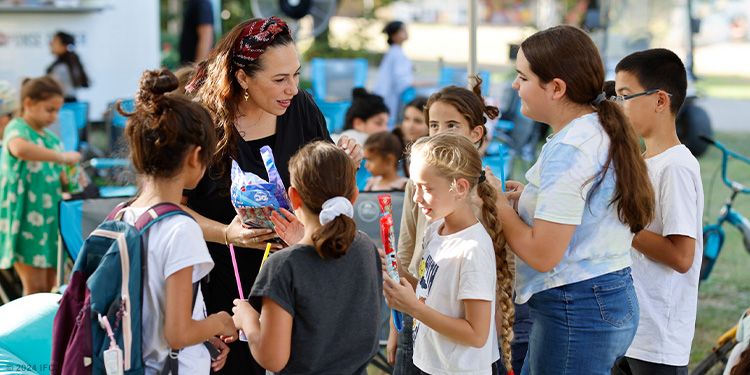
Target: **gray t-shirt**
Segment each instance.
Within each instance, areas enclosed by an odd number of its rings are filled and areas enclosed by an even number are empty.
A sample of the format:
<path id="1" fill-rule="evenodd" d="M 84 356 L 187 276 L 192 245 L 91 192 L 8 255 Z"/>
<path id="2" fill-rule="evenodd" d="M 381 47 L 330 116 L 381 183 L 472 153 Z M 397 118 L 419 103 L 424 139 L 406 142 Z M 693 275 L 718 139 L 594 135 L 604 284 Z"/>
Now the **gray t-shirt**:
<path id="1" fill-rule="evenodd" d="M 322 259 L 312 245 L 296 245 L 273 254 L 266 261 L 252 288 L 249 303 L 260 312 L 263 296 L 270 298 L 293 316 L 291 351 L 289 361 L 280 374 L 362 374 L 378 350 L 380 318 L 382 303 L 382 264 L 376 247 L 371 239 L 364 232 L 359 232 L 346 255 L 338 259 Z"/>

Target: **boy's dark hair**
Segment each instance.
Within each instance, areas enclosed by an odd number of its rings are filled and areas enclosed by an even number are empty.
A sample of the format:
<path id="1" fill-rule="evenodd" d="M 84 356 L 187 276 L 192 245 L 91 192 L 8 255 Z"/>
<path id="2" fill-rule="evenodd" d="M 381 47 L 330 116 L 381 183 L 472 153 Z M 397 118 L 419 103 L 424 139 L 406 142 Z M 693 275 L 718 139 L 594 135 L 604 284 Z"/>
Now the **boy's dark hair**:
<path id="1" fill-rule="evenodd" d="M 392 36 L 402 29 L 404 27 L 404 23 L 400 21 L 393 21 L 389 23 L 384 27 L 383 31 L 387 36 L 388 37 L 387 42 L 390 46 L 391 45 L 393 44 Z"/>
<path id="2" fill-rule="evenodd" d="M 671 113 L 676 116 L 685 101 L 687 86 L 687 79 L 685 66 L 678 56 L 673 52 L 667 49 L 661 48 L 655 48 L 633 53 L 627 56 L 620 61 L 615 68 L 615 72 L 624 71 L 634 75 L 639 83 L 646 91 L 656 89 L 663 90 L 672 95 L 670 109 Z"/>
<path id="3" fill-rule="evenodd" d="M 335 197 L 344 197 L 352 200 L 357 192 L 356 179 L 356 171 L 348 155 L 340 148 L 326 141 L 315 141 L 308 144 L 298 151 L 290 160 L 288 166 L 291 177 L 291 183 L 298 193 L 303 205 L 314 214 L 318 215 L 322 210 L 323 204 L 328 200 Z M 356 236 L 356 224 L 353 219 L 345 215 L 338 215 L 331 221 L 315 230 L 312 237 L 317 253 L 324 259 L 337 259 L 345 256 Z"/>
<path id="4" fill-rule="evenodd" d="M 122 115 L 129 117 L 126 124 L 125 133 L 130 149 L 130 156 L 136 171 L 147 176 L 165 178 L 173 177 L 178 173 L 186 155 L 193 147 L 200 146 L 200 157 L 204 166 L 209 166 L 216 147 L 216 137 L 212 119 L 208 112 L 199 104 L 179 95 L 164 95 L 178 88 L 178 79 L 167 69 L 144 72 L 139 84 L 140 89 L 135 98 L 135 109 L 133 113 L 125 113 L 118 102 L 117 109 Z"/>
<path id="5" fill-rule="evenodd" d="M 27 78 L 23 80 L 21 88 L 19 115 L 23 115 L 24 109 L 24 102 L 26 98 L 30 98 L 34 102 L 43 101 L 55 96 L 63 97 L 63 91 L 61 86 L 55 79 L 48 75 L 36 78 Z"/>
<path id="6" fill-rule="evenodd" d="M 352 92 L 352 103 L 345 115 L 345 119 L 344 130 L 353 129 L 353 122 L 355 118 L 359 118 L 364 121 L 366 121 L 372 117 L 382 113 L 389 113 L 388 107 L 386 106 L 382 97 L 378 95 L 369 93 L 363 88 L 354 88 Z"/>
<path id="7" fill-rule="evenodd" d="M 616 82 L 612 80 L 610 80 L 604 82 L 603 91 L 606 95 L 606 99 L 609 99 L 614 96 L 617 96 L 616 89 Z"/>
<path id="8" fill-rule="evenodd" d="M 399 161 L 403 159 L 404 157 L 406 146 L 403 133 L 400 128 L 396 128 L 392 131 L 384 131 L 373 134 L 368 137 L 363 146 L 363 148 L 382 157 L 386 157 L 388 155 L 393 155 L 396 168 L 398 168 Z M 405 163 L 402 163 L 404 172 L 406 177 L 409 177 L 408 170 Z"/>

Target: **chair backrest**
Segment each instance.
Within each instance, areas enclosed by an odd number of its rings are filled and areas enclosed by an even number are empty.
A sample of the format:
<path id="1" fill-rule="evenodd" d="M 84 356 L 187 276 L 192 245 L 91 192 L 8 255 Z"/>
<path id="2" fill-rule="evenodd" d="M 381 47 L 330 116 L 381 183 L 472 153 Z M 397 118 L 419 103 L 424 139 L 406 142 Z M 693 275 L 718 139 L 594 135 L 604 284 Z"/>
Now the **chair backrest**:
<path id="1" fill-rule="evenodd" d="M 357 229 L 366 233 L 375 243 L 379 248 L 383 248 L 380 231 L 380 222 L 381 212 L 379 203 L 377 197 L 383 194 L 390 194 L 392 199 L 392 205 L 394 224 L 394 229 L 397 242 L 399 237 L 401 219 L 402 215 L 404 198 L 404 191 L 379 192 L 371 191 L 364 192 L 359 193 L 357 200 L 354 205 L 354 219 L 357 225 Z"/>
<path id="2" fill-rule="evenodd" d="M 109 104 L 109 112 L 108 117 L 111 125 L 120 128 L 125 128 L 127 117 L 123 116 L 117 111 L 116 106 L 118 101 L 115 101 Z M 130 113 L 135 110 L 135 106 L 134 99 L 125 99 L 121 101 L 121 108 L 126 112 Z"/>
<path id="3" fill-rule="evenodd" d="M 58 113 L 58 120 L 60 128 L 60 134 L 63 145 L 65 151 L 78 151 L 80 141 L 78 127 L 77 127 L 75 114 L 72 110 L 63 108 Z"/>
<path id="4" fill-rule="evenodd" d="M 439 85 L 442 87 L 453 85 L 461 87 L 467 87 L 468 77 L 468 69 L 461 69 L 448 66 L 443 66 L 441 69 L 439 79 Z M 490 83 L 490 72 L 487 70 L 479 70 L 478 74 L 482 81 L 482 94 L 487 97 Z"/>
<path id="5" fill-rule="evenodd" d="M 313 89 L 313 94 L 316 101 L 338 102 L 343 101 L 350 101 L 352 97 L 352 89 L 358 87 L 364 87 L 367 81 L 368 68 L 368 64 L 367 60 L 363 58 L 347 59 L 333 59 L 313 58 L 311 62 L 311 82 Z"/>
<path id="6" fill-rule="evenodd" d="M 85 128 L 87 124 L 88 120 L 88 110 L 89 106 L 88 102 L 69 102 L 63 104 L 62 109 L 66 109 L 72 111 L 75 117 L 75 122 L 78 130 Z"/>
<path id="7" fill-rule="evenodd" d="M 115 198 L 103 198 L 61 201 L 59 207 L 59 219 L 60 233 L 64 246 L 73 260 L 75 261 L 86 237 L 101 223 L 106 219 L 108 214 L 120 203 L 129 199 L 129 197 L 119 197 Z"/>

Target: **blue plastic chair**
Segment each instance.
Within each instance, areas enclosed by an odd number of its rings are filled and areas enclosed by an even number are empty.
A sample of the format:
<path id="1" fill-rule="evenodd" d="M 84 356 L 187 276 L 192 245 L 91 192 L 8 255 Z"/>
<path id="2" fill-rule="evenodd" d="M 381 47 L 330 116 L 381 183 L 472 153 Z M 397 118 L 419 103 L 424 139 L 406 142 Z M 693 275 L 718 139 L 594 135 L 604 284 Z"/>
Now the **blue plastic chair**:
<path id="1" fill-rule="evenodd" d="M 58 113 L 58 120 L 60 127 L 61 140 L 65 151 L 78 151 L 80 144 L 79 131 L 77 127 L 75 114 L 72 110 L 63 108 Z"/>
<path id="2" fill-rule="evenodd" d="M 326 119 L 329 132 L 334 133 L 343 128 L 345 114 L 351 104 L 352 89 L 358 87 L 364 87 L 367 82 L 367 77 L 369 65 L 366 59 L 362 58 L 350 59 L 333 59 L 313 58 L 311 62 L 311 75 L 312 91 L 314 99 Z"/>

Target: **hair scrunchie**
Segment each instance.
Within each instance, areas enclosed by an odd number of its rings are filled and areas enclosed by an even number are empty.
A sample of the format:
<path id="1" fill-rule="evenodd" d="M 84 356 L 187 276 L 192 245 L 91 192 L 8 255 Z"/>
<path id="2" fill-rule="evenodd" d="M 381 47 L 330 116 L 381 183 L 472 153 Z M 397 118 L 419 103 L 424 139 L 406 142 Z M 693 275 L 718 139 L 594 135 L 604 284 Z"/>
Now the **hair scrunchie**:
<path id="1" fill-rule="evenodd" d="M 480 172 L 480 176 L 478 180 L 478 184 L 480 184 L 486 181 L 486 174 L 485 170 L 483 170 Z"/>
<path id="2" fill-rule="evenodd" d="M 286 22 L 276 17 L 270 17 L 270 18 L 254 22 L 244 28 L 234 48 L 232 60 L 234 68 L 238 70 L 243 68 L 249 63 L 256 60 L 267 48 L 273 41 L 276 35 L 282 32 L 287 32 L 291 37 L 291 30 Z"/>
<path id="3" fill-rule="evenodd" d="M 599 105 L 601 103 L 605 100 L 606 100 L 606 96 L 605 92 L 601 92 L 591 103 L 595 106 Z"/>
<path id="4" fill-rule="evenodd" d="M 338 196 L 329 199 L 323 203 L 319 218 L 321 225 L 325 225 L 333 220 L 340 215 L 344 215 L 352 219 L 354 214 L 353 206 L 350 200 L 342 196 Z"/>

